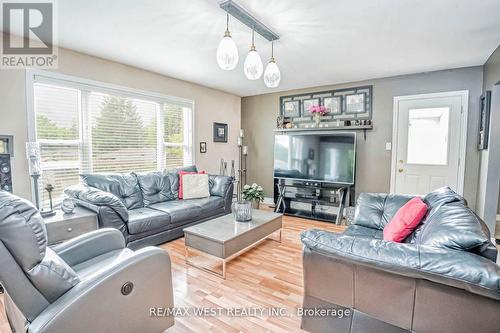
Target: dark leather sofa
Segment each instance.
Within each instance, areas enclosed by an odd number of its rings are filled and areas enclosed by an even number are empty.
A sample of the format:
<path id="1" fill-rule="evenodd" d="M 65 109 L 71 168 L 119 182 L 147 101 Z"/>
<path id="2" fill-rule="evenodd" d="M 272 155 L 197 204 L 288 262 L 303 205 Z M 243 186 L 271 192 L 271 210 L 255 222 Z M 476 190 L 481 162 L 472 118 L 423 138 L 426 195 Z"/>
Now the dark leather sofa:
<path id="1" fill-rule="evenodd" d="M 195 166 L 167 171 L 118 174 L 81 174 L 84 185 L 75 185 L 64 190 L 65 194 L 75 199 L 77 204 L 92 210 L 97 213 L 100 227 L 110 227 L 120 230 L 125 238 L 128 248 L 135 249 L 148 245 L 157 245 L 182 236 L 184 228 L 231 212 L 231 206 L 233 191 L 232 177 L 213 175 L 209 175 L 210 197 L 200 199 L 178 200 L 179 184 L 178 170 L 197 171 Z"/>
<path id="2" fill-rule="evenodd" d="M 310 332 L 441 332 L 500 332 L 500 266 L 496 265 L 497 249 L 491 241 L 486 225 L 468 207 L 464 199 L 448 188 L 442 188 L 426 195 L 424 200 L 430 208 L 421 225 L 402 243 L 383 241 L 383 227 L 412 196 L 362 193 L 358 198 L 354 222 L 341 234 L 318 230 L 310 230 L 303 233 L 301 239 L 304 245 L 303 259 L 305 292 L 303 306 L 309 309 L 322 308 L 339 309 L 340 316 L 322 316 L 312 312 L 302 316 L 302 328 Z"/>

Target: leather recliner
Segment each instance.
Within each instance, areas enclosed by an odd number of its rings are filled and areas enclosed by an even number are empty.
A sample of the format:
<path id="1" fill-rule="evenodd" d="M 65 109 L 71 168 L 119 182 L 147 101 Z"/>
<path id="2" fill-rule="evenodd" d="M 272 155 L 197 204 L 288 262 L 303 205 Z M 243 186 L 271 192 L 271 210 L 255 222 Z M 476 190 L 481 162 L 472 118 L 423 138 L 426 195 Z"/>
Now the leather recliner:
<path id="1" fill-rule="evenodd" d="M 166 251 L 158 248 L 147 247 L 135 252 L 125 247 L 123 235 L 117 230 L 108 228 L 86 234 L 51 248 L 47 247 L 47 236 L 43 219 L 35 207 L 29 202 L 4 191 L 0 191 L 0 283 L 4 286 L 6 312 L 13 332 L 48 333 L 88 332 L 161 332 L 174 324 L 174 317 L 150 317 L 150 308 L 173 308 L 173 298 L 170 257 Z"/>
<path id="2" fill-rule="evenodd" d="M 371 332 L 467 333 L 472 332 L 493 333 L 500 332 L 500 266 L 496 264 L 497 250 L 491 240 L 487 227 L 467 205 L 463 198 L 448 188 L 441 188 L 423 197 L 429 209 L 421 224 L 403 243 L 383 241 L 383 229 L 396 213 L 413 196 L 401 195 L 362 193 L 358 199 L 353 224 L 343 233 L 333 233 L 322 230 L 310 230 L 302 233 L 304 277 L 304 296 L 303 307 L 312 310 L 319 308 L 338 309 L 337 315 L 325 316 L 312 312 L 302 316 L 302 328 L 312 333 L 329 332 L 356 333 Z"/>

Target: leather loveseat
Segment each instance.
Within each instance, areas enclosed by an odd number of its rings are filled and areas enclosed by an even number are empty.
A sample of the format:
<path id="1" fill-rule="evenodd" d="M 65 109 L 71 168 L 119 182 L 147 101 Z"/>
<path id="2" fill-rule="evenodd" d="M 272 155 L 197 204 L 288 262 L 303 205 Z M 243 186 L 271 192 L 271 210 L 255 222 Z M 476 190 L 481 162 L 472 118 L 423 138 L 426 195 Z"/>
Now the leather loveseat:
<path id="1" fill-rule="evenodd" d="M 354 222 L 341 234 L 318 230 L 310 230 L 303 233 L 301 239 L 304 246 L 303 258 L 305 291 L 303 306 L 311 310 L 320 308 L 339 309 L 340 316 L 323 316 L 319 313 L 310 312 L 302 317 L 302 328 L 310 332 L 438 332 L 442 333 L 451 332 L 500 332 L 500 267 L 496 263 L 497 252 L 484 223 L 468 208 L 464 199 L 448 188 L 441 188 L 425 196 L 424 201 L 429 207 L 426 217 L 414 232 L 402 243 L 383 241 L 383 227 L 412 196 L 362 193 L 358 198 Z"/>
<path id="2" fill-rule="evenodd" d="M 75 199 L 77 204 L 92 210 L 97 213 L 100 227 L 109 227 L 117 229 L 122 233 L 127 243 L 127 247 L 134 249 L 149 245 L 157 245 L 182 236 L 184 228 L 231 212 L 233 185 L 231 177 L 215 175 L 209 175 L 209 181 L 210 197 L 199 199 L 179 200 L 179 170 L 197 172 L 196 166 L 182 168 L 168 171 L 132 173 L 81 174 L 81 178 L 84 185 L 75 185 L 64 190 L 65 194 Z"/>

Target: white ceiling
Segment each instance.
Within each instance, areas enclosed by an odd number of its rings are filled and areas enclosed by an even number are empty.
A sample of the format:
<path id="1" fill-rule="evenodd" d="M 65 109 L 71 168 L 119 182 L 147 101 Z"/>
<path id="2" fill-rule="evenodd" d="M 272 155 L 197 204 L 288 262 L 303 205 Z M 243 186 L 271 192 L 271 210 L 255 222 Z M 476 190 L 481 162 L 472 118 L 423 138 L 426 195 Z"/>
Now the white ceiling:
<path id="1" fill-rule="evenodd" d="M 225 13 L 219 8 L 217 0 L 186 0 L 182 1 L 162 0 L 139 1 L 135 0 L 73 0 L 58 2 L 59 45 L 68 48 L 226 91 L 242 96 L 411 73 L 477 65 L 482 65 L 500 42 L 500 0 L 334 0 L 236 0 L 282 37 L 275 45 L 275 56 L 282 73 L 281 86 L 276 89 L 267 89 L 262 80 L 248 81 L 243 74 L 243 62 L 250 44 L 250 30 L 235 20 L 230 22 L 230 30 L 239 50 L 240 61 L 236 69 L 230 72 L 219 70 L 215 56 L 217 46 L 225 31 Z M 255 42 L 265 64 L 270 56 L 270 44 L 259 36 Z"/>

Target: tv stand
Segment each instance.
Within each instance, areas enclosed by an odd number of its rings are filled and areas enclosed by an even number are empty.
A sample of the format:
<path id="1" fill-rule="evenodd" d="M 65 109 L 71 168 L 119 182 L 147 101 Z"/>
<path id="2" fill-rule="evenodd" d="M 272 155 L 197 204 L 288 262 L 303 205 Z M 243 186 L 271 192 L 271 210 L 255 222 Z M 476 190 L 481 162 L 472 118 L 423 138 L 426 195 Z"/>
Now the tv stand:
<path id="1" fill-rule="evenodd" d="M 275 190 L 274 200 L 276 204 L 275 211 L 288 215 L 336 223 L 339 226 L 342 221 L 343 211 L 346 203 L 350 203 L 351 193 L 353 190 L 353 185 L 341 184 L 324 182 L 297 180 L 282 178 L 274 178 Z"/>

